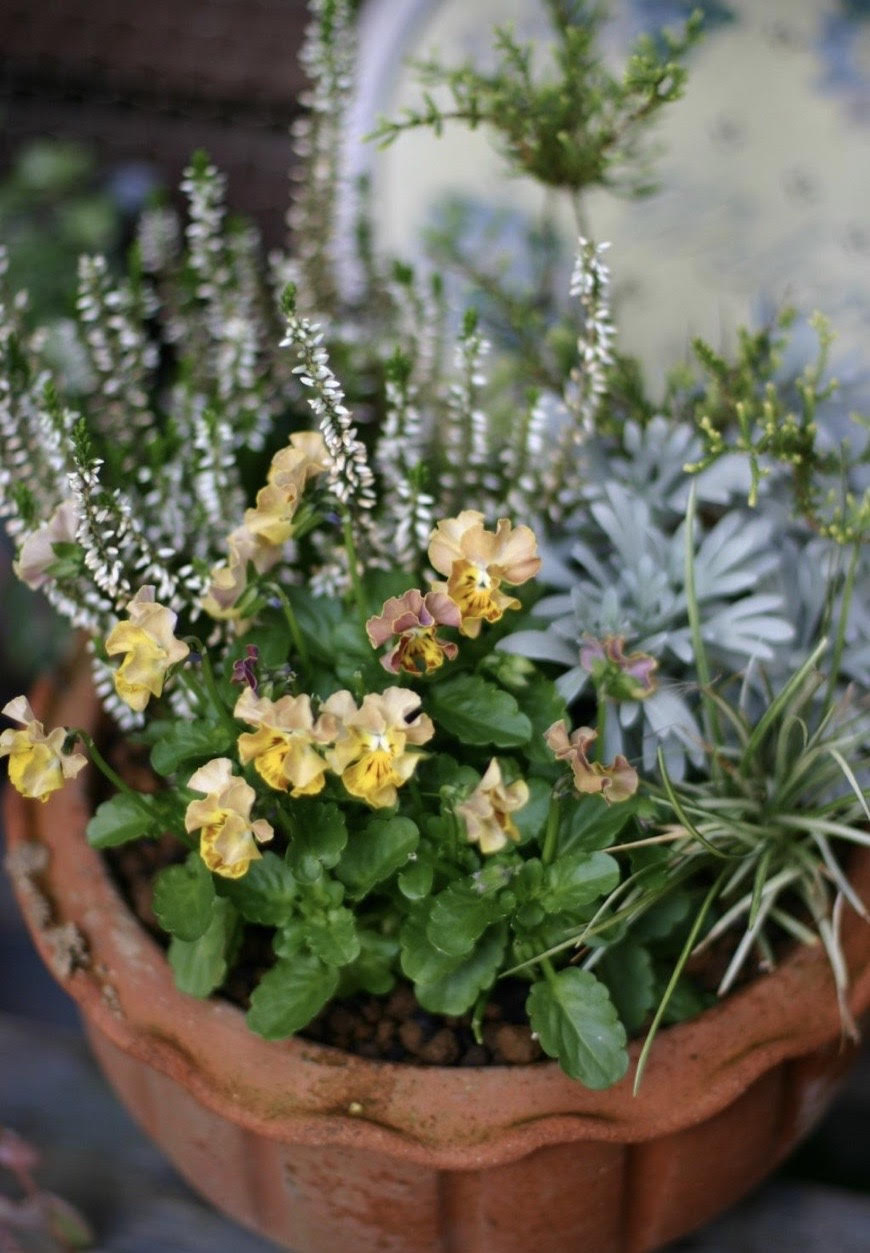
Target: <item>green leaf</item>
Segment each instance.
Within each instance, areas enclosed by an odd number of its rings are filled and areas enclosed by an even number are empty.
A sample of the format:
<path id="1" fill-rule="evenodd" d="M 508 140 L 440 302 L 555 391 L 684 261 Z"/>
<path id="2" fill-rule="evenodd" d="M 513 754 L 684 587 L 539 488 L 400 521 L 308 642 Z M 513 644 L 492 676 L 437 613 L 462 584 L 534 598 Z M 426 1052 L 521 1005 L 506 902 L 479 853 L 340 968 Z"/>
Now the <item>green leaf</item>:
<path id="1" fill-rule="evenodd" d="M 641 942 L 654 939 L 658 940 L 666 938 L 688 917 L 692 904 L 692 897 L 685 891 L 673 891 L 652 906 L 632 922 L 631 931 L 632 939 Z"/>
<path id="2" fill-rule="evenodd" d="M 558 840 L 558 853 L 564 854 L 603 849 L 616 842 L 623 829 L 638 812 L 638 804 L 635 799 L 608 806 L 600 796 L 594 795 L 578 799 L 573 797 L 563 805 Z"/>
<path id="3" fill-rule="evenodd" d="M 341 619 L 342 609 L 340 600 L 324 597 L 314 597 L 306 589 L 299 586 L 285 586 L 284 590 L 290 603 L 302 634 L 313 656 L 330 663 L 334 661 L 331 638 L 333 629 Z"/>
<path id="4" fill-rule="evenodd" d="M 219 897 L 214 903 L 211 922 L 202 936 L 190 942 L 176 937 L 171 940 L 168 952 L 169 963 L 173 970 L 176 984 L 181 991 L 198 998 L 206 997 L 223 982 L 227 972 L 227 956 L 237 921 L 237 914 L 230 902 Z"/>
<path id="5" fill-rule="evenodd" d="M 247 1023 L 251 1030 L 267 1039 L 279 1039 L 291 1036 L 306 1026 L 332 997 L 338 987 L 338 971 L 313 955 L 301 955 L 289 960 L 280 960 L 265 974 L 252 994 Z"/>
<path id="6" fill-rule="evenodd" d="M 544 739 L 544 733 L 554 722 L 564 719 L 567 713 L 566 703 L 552 681 L 541 676 L 523 687 L 514 690 L 520 708 L 529 718 L 532 728 L 532 735 L 525 753 L 530 762 L 553 773 L 554 777 L 562 772 L 564 767 L 558 763 Z"/>
<path id="7" fill-rule="evenodd" d="M 228 654 L 225 667 L 227 674 L 231 674 L 234 661 L 245 658 L 247 646 L 252 645 L 258 649 L 258 665 L 267 670 L 278 668 L 286 664 L 292 650 L 291 638 L 288 623 L 283 618 L 250 628 L 236 642 Z"/>
<path id="8" fill-rule="evenodd" d="M 88 823 L 86 831 L 88 842 L 97 849 L 116 847 L 134 839 L 156 835 L 158 818 L 153 797 L 142 794 L 119 793 L 99 805 L 95 813 Z"/>
<path id="9" fill-rule="evenodd" d="M 371 930 L 363 930 L 359 933 L 360 945 L 360 954 L 354 962 L 342 968 L 340 974 L 339 996 L 345 997 L 364 992 L 374 995 L 386 995 L 395 985 L 395 966 L 399 947 L 397 939 Z"/>
<path id="10" fill-rule="evenodd" d="M 529 790 L 529 799 L 526 805 L 512 815 L 515 824 L 520 833 L 520 841 L 523 845 L 541 833 L 547 818 L 552 792 L 552 786 L 547 780 L 537 777 L 527 779 Z"/>
<path id="11" fill-rule="evenodd" d="M 549 913 L 579 910 L 613 889 L 619 881 L 619 867 L 614 858 L 602 851 L 562 856 L 546 867 L 541 902 Z"/>
<path id="12" fill-rule="evenodd" d="M 423 860 L 419 860 L 414 862 L 398 875 L 398 887 L 403 896 L 408 900 L 415 901 L 423 899 L 430 894 L 434 875 L 434 869 L 431 863 Z"/>
<path id="13" fill-rule="evenodd" d="M 190 765 L 226 754 L 232 746 L 233 741 L 227 729 L 219 721 L 198 720 L 189 722 L 168 722 L 152 749 L 150 757 L 152 768 L 162 776 L 171 776 L 184 765 Z"/>
<path id="14" fill-rule="evenodd" d="M 360 942 L 358 937 L 353 913 L 345 907 L 338 907 L 329 910 L 324 918 L 314 921 L 309 921 L 307 936 L 308 943 L 313 952 L 326 963 L 336 966 L 344 966 L 356 960 L 360 952 Z"/>
<path id="15" fill-rule="evenodd" d="M 297 885 L 292 870 L 278 855 L 270 851 L 265 851 L 261 858 L 252 862 L 246 874 L 238 880 L 223 880 L 220 885 L 221 892 L 230 899 L 247 921 L 263 925 L 280 926 L 289 921 L 293 911 Z"/>
<path id="16" fill-rule="evenodd" d="M 347 843 L 348 834 L 345 816 L 338 806 L 330 801 L 326 803 L 302 798 L 294 803 L 292 811 L 293 833 L 286 855 L 287 862 L 300 877 L 310 881 L 318 877 L 320 866 L 330 870 L 336 865 Z"/>
<path id="17" fill-rule="evenodd" d="M 607 950 L 597 968 L 600 978 L 605 982 L 621 1019 L 630 1034 L 637 1033 L 655 1004 L 655 983 L 650 955 L 645 947 L 632 943 L 624 943 Z"/>
<path id="18" fill-rule="evenodd" d="M 154 913 L 163 930 L 182 940 L 191 941 L 199 939 L 210 926 L 216 896 L 212 877 L 198 853 L 192 852 L 183 865 L 173 865 L 162 870 L 156 877 L 153 904 Z"/>
<path id="19" fill-rule="evenodd" d="M 606 988 L 592 973 L 570 967 L 532 986 L 526 1004 L 530 1022 L 545 1052 L 558 1061 L 569 1076 L 596 1090 L 608 1087 L 622 1078 L 627 1069 L 626 1033 Z"/>
<path id="20" fill-rule="evenodd" d="M 278 958 L 293 959 L 304 950 L 307 943 L 308 925 L 307 921 L 301 918 L 295 918 L 276 932 L 273 941 L 273 950 Z"/>
<path id="21" fill-rule="evenodd" d="M 507 927 L 502 923 L 490 928 L 481 938 L 472 953 L 461 959 L 449 970 L 429 980 L 415 982 L 415 991 L 420 1005 L 429 1012 L 453 1015 L 461 1014 L 473 1006 L 481 992 L 493 985 L 503 961 L 507 939 Z"/>
<path id="22" fill-rule="evenodd" d="M 427 707 L 436 724 L 467 745 L 496 745 L 502 747 L 515 747 L 527 744 L 532 736 L 532 724 L 528 717 L 521 712 L 514 696 L 477 675 L 461 675 L 432 687 L 427 698 Z"/>
<path id="23" fill-rule="evenodd" d="M 452 883 L 435 897 L 432 903 L 426 928 L 427 937 L 433 946 L 450 957 L 463 957 L 473 949 L 477 940 L 490 925 L 505 915 L 495 894 L 484 895 L 468 882 L 457 881 Z"/>
<path id="24" fill-rule="evenodd" d="M 362 831 L 355 832 L 349 840 L 335 871 L 336 875 L 345 885 L 350 895 L 359 898 L 363 897 L 377 884 L 388 878 L 405 864 L 416 848 L 419 838 L 419 828 L 409 817 L 372 818 Z"/>

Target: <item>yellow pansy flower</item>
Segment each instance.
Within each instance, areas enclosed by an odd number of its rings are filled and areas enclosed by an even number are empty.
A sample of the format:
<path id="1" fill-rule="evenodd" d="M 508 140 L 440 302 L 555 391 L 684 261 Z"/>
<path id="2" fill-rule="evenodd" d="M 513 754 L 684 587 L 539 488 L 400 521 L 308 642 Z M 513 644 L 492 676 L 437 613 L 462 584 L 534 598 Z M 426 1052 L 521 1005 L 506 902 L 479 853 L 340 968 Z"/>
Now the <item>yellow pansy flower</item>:
<path id="1" fill-rule="evenodd" d="M 275 702 L 266 698 L 258 698 L 250 688 L 246 688 L 239 697 L 234 710 L 234 717 L 258 728 L 254 733 L 242 733 L 238 741 L 239 758 L 244 766 L 252 762 L 259 775 L 272 788 L 290 793 L 294 797 L 318 794 L 324 786 L 327 763 L 313 745 L 330 743 L 335 738 L 336 726 L 334 719 L 314 719 L 309 695 L 285 696 Z"/>
<path id="2" fill-rule="evenodd" d="M 421 755 L 408 750 L 408 746 L 420 746 L 434 736 L 434 727 L 428 715 L 420 713 L 411 721 L 406 720 L 420 707 L 420 696 L 404 688 L 391 687 L 381 694 L 367 694 L 359 708 L 348 691 L 335 692 L 324 704 L 323 715 L 337 720 L 335 746 L 325 754 L 330 768 L 340 775 L 347 791 L 375 808 L 389 807 L 396 803 L 398 790 L 413 774 Z"/>
<path id="3" fill-rule="evenodd" d="M 114 673 L 114 683 L 117 694 L 134 710 L 143 711 L 152 696 L 158 697 L 162 694 L 167 670 L 188 656 L 189 646 L 173 636 L 177 615 L 169 609 L 156 603 L 154 587 L 147 586 L 140 589 L 127 607 L 129 620 L 118 623 L 108 636 L 105 647 L 108 655 L 126 654 L 120 666 Z"/>
<path id="4" fill-rule="evenodd" d="M 41 722 L 37 720 L 27 699 L 22 695 L 6 704 L 2 711 L 3 715 L 22 725 L 23 730 L 5 729 L 0 736 L 0 758 L 9 756 L 9 780 L 22 796 L 46 802 L 53 792 L 61 788 L 67 779 L 75 777 L 88 762 L 83 754 L 65 752 L 63 747 L 68 734 L 65 728 L 56 728 L 47 735 Z"/>
<path id="5" fill-rule="evenodd" d="M 188 785 L 191 789 L 205 794 L 205 799 L 192 801 L 188 806 L 185 817 L 185 827 L 188 832 L 200 830 L 200 855 L 210 871 L 227 878 L 238 879 L 246 874 L 252 861 L 262 857 L 256 844 L 268 842 L 275 834 L 269 822 L 262 819 L 251 821 L 251 809 L 256 798 L 254 790 L 246 781 L 232 773 L 232 762 L 227 758 L 215 758 L 200 768 L 189 778 Z"/>
<path id="6" fill-rule="evenodd" d="M 498 760 L 493 758 L 481 780 L 466 801 L 456 807 L 456 811 L 465 823 L 469 842 L 478 844 L 482 853 L 487 854 L 498 851 L 510 841 L 519 841 L 519 832 L 510 815 L 527 805 L 529 797 L 529 787 L 522 779 L 505 786 Z"/>
<path id="7" fill-rule="evenodd" d="M 483 621 L 494 622 L 502 618 L 505 609 L 520 609 L 520 602 L 502 591 L 501 584 L 518 585 L 537 575 L 541 565 L 533 532 L 526 526 L 513 527 L 509 519 L 499 519 L 496 532 L 485 531 L 483 513 L 467 509 L 454 518 L 442 520 L 430 536 L 428 558 L 435 570 L 447 577 L 447 584 L 435 584 L 435 590 L 444 591 L 458 606 L 462 615 L 461 633 L 473 638 L 479 634 Z"/>

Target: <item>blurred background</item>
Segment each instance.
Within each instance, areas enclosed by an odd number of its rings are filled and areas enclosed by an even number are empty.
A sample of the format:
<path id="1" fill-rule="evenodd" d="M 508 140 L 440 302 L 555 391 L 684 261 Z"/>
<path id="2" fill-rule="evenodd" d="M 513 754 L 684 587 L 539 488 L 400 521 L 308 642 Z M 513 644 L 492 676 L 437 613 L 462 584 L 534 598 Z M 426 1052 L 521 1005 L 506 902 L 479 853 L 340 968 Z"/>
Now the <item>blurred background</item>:
<path id="1" fill-rule="evenodd" d="M 659 192 L 639 202 L 595 195 L 586 207 L 592 236 L 612 243 L 615 303 L 624 347 L 640 356 L 653 382 L 682 355 L 694 333 L 727 347 L 739 322 L 758 322 L 785 302 L 830 315 L 838 335 L 833 356 L 841 410 L 870 412 L 870 216 L 870 0 L 609 0 L 606 52 L 618 61 L 637 34 L 681 23 L 695 6 L 705 10 L 707 36 L 690 60 L 689 90 L 660 127 Z M 195 149 L 204 147 L 229 179 L 229 205 L 258 224 L 266 247 L 283 242 L 292 147 L 288 135 L 304 82 L 296 58 L 307 20 L 304 0 L 153 0 L 138 6 L 120 0 L 0 0 L 0 240 L 9 247 L 13 284 L 30 290 L 34 323 L 48 324 L 60 351 L 73 312 L 77 254 L 103 252 L 120 268 L 139 211 L 158 197 L 174 200 L 182 169 Z M 4 879 L 0 886 L 0 1119 L 39 1146 L 45 1182 L 77 1203 L 97 1228 L 99 1248 L 117 1253 L 264 1248 L 201 1206 L 126 1120 L 89 1064 L 74 1012 L 33 956 Z M 487 59 L 492 25 L 510 19 L 530 37 L 546 30 L 539 0 L 369 0 L 360 4 L 361 76 L 345 149 L 348 179 L 366 172 L 372 179 L 377 240 L 406 258 L 420 255 L 425 237 L 459 216 L 481 248 L 498 251 L 510 266 L 525 224 L 545 211 L 539 194 L 507 179 L 482 136 L 449 130 L 441 141 L 420 134 L 378 155 L 363 139 L 377 118 L 417 99 L 409 58 L 437 51 L 443 60 Z M 723 1223 L 681 1246 L 701 1250 L 867 1250 L 870 1244 L 870 1073 L 866 1061 L 822 1127 L 772 1184 Z M 26 688 L 66 645 L 46 608 L 12 578 L 9 545 L 0 542 L 0 703 Z M 799 323 L 795 352 L 809 351 L 809 330 Z M 563 223 L 566 256 L 574 227 Z"/>

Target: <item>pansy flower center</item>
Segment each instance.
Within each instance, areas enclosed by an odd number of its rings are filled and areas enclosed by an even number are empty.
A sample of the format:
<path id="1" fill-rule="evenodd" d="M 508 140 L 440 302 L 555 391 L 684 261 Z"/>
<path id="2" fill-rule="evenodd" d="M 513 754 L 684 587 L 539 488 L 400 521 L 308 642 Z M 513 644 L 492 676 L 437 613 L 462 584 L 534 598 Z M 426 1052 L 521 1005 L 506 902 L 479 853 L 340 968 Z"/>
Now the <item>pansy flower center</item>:
<path id="1" fill-rule="evenodd" d="M 486 567 L 465 560 L 455 562 L 448 585 L 448 593 L 459 608 L 463 617 L 478 618 L 494 621 L 501 617 L 502 611 L 494 599 L 494 593 L 498 591 L 500 580 L 492 576 Z"/>

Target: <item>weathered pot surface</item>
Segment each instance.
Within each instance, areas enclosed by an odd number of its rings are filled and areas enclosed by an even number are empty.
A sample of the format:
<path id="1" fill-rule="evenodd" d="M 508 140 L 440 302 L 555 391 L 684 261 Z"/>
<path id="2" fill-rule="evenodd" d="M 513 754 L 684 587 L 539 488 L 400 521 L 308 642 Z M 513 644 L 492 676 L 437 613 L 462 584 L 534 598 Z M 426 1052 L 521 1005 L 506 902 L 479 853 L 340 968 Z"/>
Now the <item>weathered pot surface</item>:
<path id="1" fill-rule="evenodd" d="M 296 1253 L 328 1253 L 341 1248 L 384 1253 L 508 1253 L 542 1245 L 554 1253 L 641 1253 L 690 1230 L 730 1204 L 772 1168 L 820 1116 L 853 1050 L 842 1046 L 836 999 L 824 956 L 819 950 L 798 949 L 780 966 L 697 1019 L 663 1031 L 654 1046 L 639 1096 L 631 1096 L 631 1078 L 604 1092 L 590 1092 L 551 1064 L 476 1069 L 423 1067 L 367 1060 L 299 1039 L 268 1043 L 248 1031 L 240 1010 L 218 999 L 201 1002 L 177 992 L 165 956 L 128 909 L 83 834 L 90 808 L 81 776 L 42 806 L 6 792 L 9 868 L 26 918 L 44 960 L 80 1006 L 96 1057 L 126 1105 L 190 1181 L 226 1212 Z M 32 703 L 46 723 L 94 727 L 99 713 L 86 673 L 77 668 L 63 685 L 40 684 Z M 850 913 L 842 935 L 853 979 L 851 1001 L 856 1016 L 870 1007 L 870 926 Z M 863 849 L 853 865 L 856 890 L 870 897 L 870 854 Z"/>

